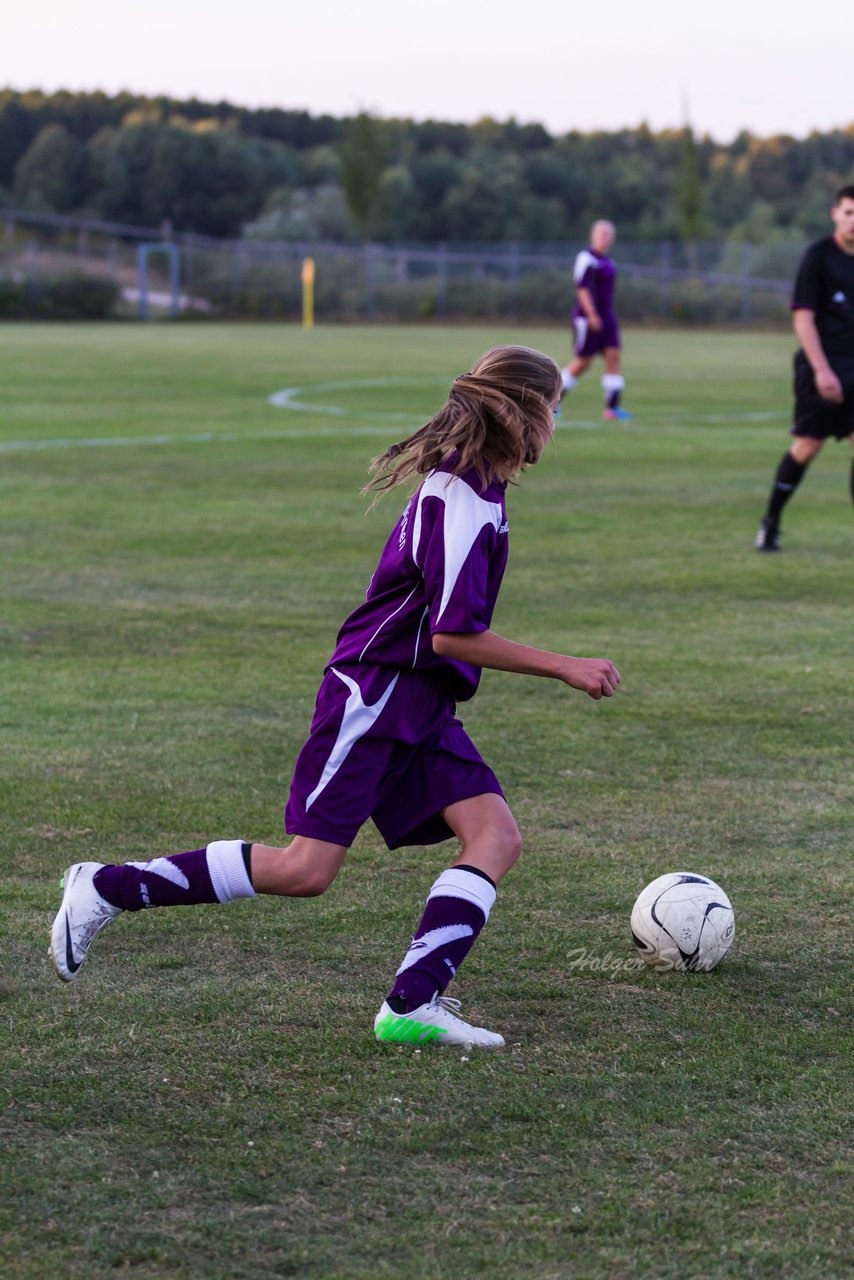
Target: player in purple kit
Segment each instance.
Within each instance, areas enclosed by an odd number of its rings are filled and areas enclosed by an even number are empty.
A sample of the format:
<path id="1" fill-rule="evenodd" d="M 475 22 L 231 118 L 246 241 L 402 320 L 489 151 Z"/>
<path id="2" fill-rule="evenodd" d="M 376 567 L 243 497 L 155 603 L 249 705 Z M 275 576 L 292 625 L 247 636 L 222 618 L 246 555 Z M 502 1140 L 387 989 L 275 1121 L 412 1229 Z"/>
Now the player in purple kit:
<path id="1" fill-rule="evenodd" d="M 599 220 L 591 227 L 589 248 L 577 254 L 574 269 L 577 298 L 572 314 L 575 337 L 574 360 L 563 369 L 561 399 L 571 390 L 599 353 L 604 357 L 605 369 L 602 379 L 605 406 L 603 416 L 607 419 L 629 420 L 634 416 L 621 407 L 620 400 L 625 384 L 620 368 L 620 331 L 614 304 L 616 284 L 616 266 L 608 255 L 616 236 L 614 224 L 606 220 Z"/>
<path id="2" fill-rule="evenodd" d="M 372 487 L 381 491 L 418 476 L 425 477 L 390 534 L 362 604 L 345 620 L 319 690 L 310 736 L 298 756 L 284 817 L 291 843 L 285 849 L 236 839 L 214 841 L 202 849 L 118 866 L 86 861 L 67 868 L 63 898 L 51 932 L 50 954 L 60 979 L 73 981 L 96 934 L 124 910 L 230 900 L 262 893 L 301 897 L 322 894 L 334 880 L 361 825 L 371 817 L 390 849 L 457 838 L 461 852 L 431 887 L 422 919 L 373 1026 L 378 1041 L 503 1046 L 502 1036 L 462 1021 L 458 1002 L 442 995 L 489 917 L 499 881 L 520 855 L 520 834 L 495 775 L 481 757 L 456 715 L 456 703 L 473 697 L 484 667 L 558 679 L 595 699 L 612 695 L 621 678 L 611 661 L 563 656 L 507 640 L 491 630 L 491 620 L 507 559 L 508 527 L 504 493 L 509 480 L 538 460 L 552 436 L 561 375 L 551 358 L 524 347 L 506 346 L 489 352 L 454 382 L 446 405 L 427 425 L 374 461 Z"/>

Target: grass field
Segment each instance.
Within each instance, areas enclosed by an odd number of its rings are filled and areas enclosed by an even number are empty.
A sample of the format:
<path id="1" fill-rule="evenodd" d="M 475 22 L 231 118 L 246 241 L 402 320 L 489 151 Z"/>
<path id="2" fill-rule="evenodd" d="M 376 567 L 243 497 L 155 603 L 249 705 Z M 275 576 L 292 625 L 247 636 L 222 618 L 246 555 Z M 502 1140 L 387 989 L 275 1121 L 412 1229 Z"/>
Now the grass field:
<path id="1" fill-rule="evenodd" d="M 846 451 L 828 446 L 786 516 L 783 556 L 757 556 L 751 545 L 788 424 L 790 339 L 782 335 L 630 332 L 625 355 L 632 425 L 600 423 L 598 373 L 579 385 L 552 449 L 509 496 L 512 554 L 495 625 L 511 637 L 571 653 L 612 657 L 624 676 L 618 696 L 601 705 L 547 682 L 488 672 L 464 722 L 499 775 L 525 835 L 526 852 L 454 988 L 468 1014 L 505 1033 L 509 1048 L 496 1056 L 379 1048 L 371 1022 L 448 846 L 389 855 L 366 827 L 329 895 L 301 903 L 273 900 L 124 917 L 98 941 L 76 985 L 59 985 L 44 954 L 61 871 L 73 859 L 133 860 L 234 836 L 279 843 L 290 769 L 307 728 L 320 673 L 340 622 L 361 596 L 401 500 L 392 496 L 367 517 L 360 491 L 369 457 L 436 409 L 450 380 L 493 342 L 518 339 L 565 357 L 567 334 L 551 330 L 135 326 L 0 329 L 0 609 L 2 852 L 2 1127 L 0 1273 L 3 1277 L 348 1278 L 603 1280 L 851 1275 L 852 949 L 852 520 Z M 629 909 L 642 885 L 667 869 L 699 870 L 722 882 L 736 905 L 737 945 L 717 972 L 692 976 L 640 971 L 629 943 Z M 267 398 L 292 387 L 289 409 Z"/>

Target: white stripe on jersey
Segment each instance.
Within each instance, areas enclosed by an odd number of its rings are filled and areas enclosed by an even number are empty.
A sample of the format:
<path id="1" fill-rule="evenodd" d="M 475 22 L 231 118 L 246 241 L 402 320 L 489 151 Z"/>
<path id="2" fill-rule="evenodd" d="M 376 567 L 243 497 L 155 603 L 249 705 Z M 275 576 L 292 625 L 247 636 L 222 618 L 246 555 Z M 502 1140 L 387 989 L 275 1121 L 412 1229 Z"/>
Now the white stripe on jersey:
<path id="1" fill-rule="evenodd" d="M 399 673 L 395 675 L 390 684 L 378 701 L 369 706 L 364 703 L 359 685 L 352 679 L 332 666 L 331 671 L 351 690 L 345 705 L 344 713 L 335 744 L 326 762 L 319 782 L 306 801 L 307 812 L 341 767 L 355 744 L 371 727 L 383 710 L 397 683 Z"/>
<path id="2" fill-rule="evenodd" d="M 580 283 L 589 268 L 598 269 L 602 260 L 598 258 L 588 250 L 584 249 L 578 254 L 575 261 L 574 270 L 574 280 L 576 284 Z"/>
<path id="3" fill-rule="evenodd" d="M 411 549 L 414 562 L 418 565 L 418 551 L 422 521 L 421 517 L 423 500 L 428 497 L 438 497 L 444 504 L 444 580 L 437 620 L 438 625 L 451 597 L 464 564 L 481 530 L 491 523 L 498 532 L 503 522 L 502 504 L 488 501 L 482 498 L 460 477 L 448 473 L 435 471 L 430 473 L 421 488 L 413 522 Z"/>

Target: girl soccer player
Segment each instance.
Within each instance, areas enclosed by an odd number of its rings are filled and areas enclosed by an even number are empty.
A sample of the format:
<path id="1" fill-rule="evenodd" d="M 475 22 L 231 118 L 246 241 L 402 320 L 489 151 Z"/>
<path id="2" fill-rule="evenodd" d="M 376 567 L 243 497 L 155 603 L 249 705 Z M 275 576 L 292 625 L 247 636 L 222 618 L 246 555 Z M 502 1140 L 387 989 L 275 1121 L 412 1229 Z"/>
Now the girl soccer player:
<path id="1" fill-rule="evenodd" d="M 555 678 L 596 699 L 612 695 L 621 678 L 611 661 L 563 656 L 510 641 L 489 629 L 507 558 L 508 526 L 504 496 L 508 481 L 538 461 L 554 430 L 553 414 L 561 392 L 561 372 L 551 358 L 525 347 L 503 346 L 490 351 L 453 383 L 447 403 L 424 427 L 374 461 L 369 488 L 384 491 L 415 476 L 424 476 L 387 541 L 363 602 L 345 622 L 322 680 L 309 736 L 297 759 L 284 818 L 292 842 L 283 849 L 237 839 L 215 840 L 205 848 L 123 865 L 76 863 L 65 872 L 63 899 L 52 929 L 50 954 L 60 979 L 73 981 L 96 934 L 122 912 L 149 907 L 224 902 L 261 893 L 300 897 L 320 895 L 332 884 L 360 827 L 370 816 L 390 849 L 458 838 L 460 854 L 432 885 L 420 923 L 373 1025 L 377 1041 L 502 1046 L 502 1036 L 462 1020 L 458 1002 L 442 995 L 490 916 L 498 882 L 520 854 L 520 834 L 495 775 L 480 755 L 455 714 L 456 704 L 475 695 L 483 667 Z"/>

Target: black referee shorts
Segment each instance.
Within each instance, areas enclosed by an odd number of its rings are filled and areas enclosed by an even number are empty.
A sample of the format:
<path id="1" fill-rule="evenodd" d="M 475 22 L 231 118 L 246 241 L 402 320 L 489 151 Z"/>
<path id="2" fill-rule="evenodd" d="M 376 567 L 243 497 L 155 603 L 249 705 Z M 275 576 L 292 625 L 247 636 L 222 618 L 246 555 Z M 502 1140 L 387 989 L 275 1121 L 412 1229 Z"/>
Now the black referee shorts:
<path id="1" fill-rule="evenodd" d="M 811 365 L 802 351 L 798 351 L 794 358 L 794 393 L 795 401 L 793 435 L 823 440 L 832 437 L 840 440 L 854 434 L 854 368 L 846 370 L 847 377 L 835 370 L 843 385 L 844 401 L 840 404 L 824 399 L 816 390 L 814 374 Z"/>

